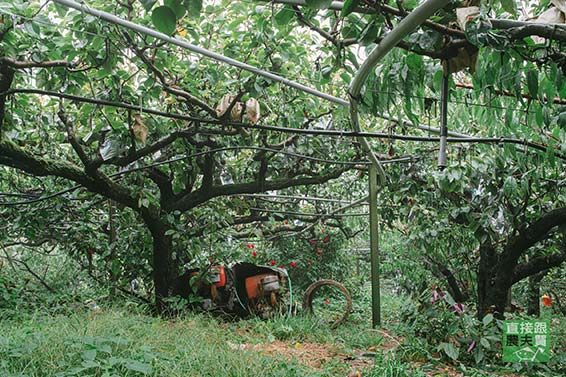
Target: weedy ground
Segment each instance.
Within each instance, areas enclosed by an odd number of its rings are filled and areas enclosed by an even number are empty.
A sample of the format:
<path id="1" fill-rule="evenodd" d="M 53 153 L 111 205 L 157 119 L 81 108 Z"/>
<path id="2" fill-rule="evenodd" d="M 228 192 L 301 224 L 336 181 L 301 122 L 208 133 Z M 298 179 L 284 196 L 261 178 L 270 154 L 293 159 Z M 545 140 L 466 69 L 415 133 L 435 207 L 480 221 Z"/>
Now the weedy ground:
<path id="1" fill-rule="evenodd" d="M 136 305 L 99 302 L 100 311 L 93 311 L 81 305 L 72 306 L 58 313 L 41 310 L 23 313 L 0 321 L 0 376 L 248 376 L 452 376 L 529 375 L 552 376 L 551 372 L 539 368 L 520 374 L 513 368 L 496 367 L 475 369 L 456 364 L 448 365 L 439 358 L 431 361 L 417 357 L 419 343 L 408 338 L 397 318 L 401 303 L 400 297 L 390 294 L 383 296 L 384 327 L 378 331 L 371 328 L 368 297 L 356 300 L 355 310 L 351 320 L 336 330 L 310 316 L 280 317 L 267 321 L 256 319 L 228 321 L 207 314 L 189 313 L 175 318 L 165 319 L 152 316 Z"/>

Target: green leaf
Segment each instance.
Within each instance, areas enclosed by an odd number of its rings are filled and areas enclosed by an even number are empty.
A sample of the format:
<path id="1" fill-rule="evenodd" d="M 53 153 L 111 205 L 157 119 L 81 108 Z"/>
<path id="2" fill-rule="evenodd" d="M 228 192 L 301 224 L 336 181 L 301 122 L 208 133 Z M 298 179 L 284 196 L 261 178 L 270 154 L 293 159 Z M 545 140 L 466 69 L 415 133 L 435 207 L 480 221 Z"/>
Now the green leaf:
<path id="1" fill-rule="evenodd" d="M 185 14 L 186 13 L 186 9 L 182 2 L 182 0 L 165 0 L 163 5 L 167 6 L 173 10 L 177 20 L 182 18 Z"/>
<path id="2" fill-rule="evenodd" d="M 474 358 L 477 365 L 478 364 L 484 359 L 484 353 L 482 348 L 477 348 L 477 350 L 474 354 Z"/>
<path id="3" fill-rule="evenodd" d="M 151 10 L 151 9 L 153 6 L 157 1 L 158 0 L 139 0 L 139 1 L 145 9 L 147 11 Z"/>
<path id="4" fill-rule="evenodd" d="M 456 303 L 454 299 L 452 297 L 448 292 L 445 292 L 444 300 L 451 306 L 449 307 L 454 307 L 454 306 Z"/>
<path id="5" fill-rule="evenodd" d="M 534 98 L 538 98 L 538 74 L 536 70 L 532 69 L 527 72 L 527 84 L 530 95 Z"/>
<path id="6" fill-rule="evenodd" d="M 412 10 L 418 6 L 418 0 L 404 0 L 402 4 L 406 11 L 407 10 Z"/>
<path id="7" fill-rule="evenodd" d="M 379 27 L 377 26 L 375 21 L 371 21 L 364 29 L 361 34 L 359 38 L 360 43 L 363 45 L 368 45 L 376 40 L 378 36 L 379 31 Z"/>
<path id="8" fill-rule="evenodd" d="M 406 63 L 411 72 L 414 74 L 418 73 L 418 72 L 422 71 L 424 65 L 422 56 L 415 54 L 410 54 L 412 55 L 408 55 L 406 59 Z"/>
<path id="9" fill-rule="evenodd" d="M 144 374 L 148 374 L 151 373 L 152 369 L 150 365 L 149 364 L 143 363 L 136 361 L 131 361 L 125 364 L 126 369 Z"/>
<path id="10" fill-rule="evenodd" d="M 345 17 L 354 11 L 357 6 L 359 5 L 360 1 L 361 0 L 346 0 L 344 3 L 343 8 L 340 15 L 341 17 Z"/>
<path id="11" fill-rule="evenodd" d="M 439 347 L 440 348 L 445 352 L 447 356 L 451 358 L 453 360 L 457 360 L 459 355 L 459 350 L 451 343 L 441 343 Z"/>
<path id="12" fill-rule="evenodd" d="M 82 351 L 81 358 L 86 361 L 91 361 L 95 359 L 97 354 L 97 353 L 96 349 L 90 349 L 83 352 Z"/>
<path id="13" fill-rule="evenodd" d="M 510 197 L 516 194 L 517 192 L 517 183 L 516 179 L 512 176 L 508 176 L 510 177 L 507 177 L 503 185 L 503 192 L 505 196 Z M 485 322 L 485 317 L 484 320 Z"/>
<path id="14" fill-rule="evenodd" d="M 294 16 L 294 12 L 293 8 L 289 5 L 286 5 L 283 7 L 275 14 L 274 19 L 276 25 L 280 26 L 284 26 L 288 25 L 291 20 L 292 20 Z"/>
<path id="15" fill-rule="evenodd" d="M 486 315 L 482 320 L 483 325 L 486 326 L 492 322 L 494 318 L 493 314 L 490 313 Z"/>
<path id="16" fill-rule="evenodd" d="M 501 0 L 501 3 L 504 10 L 512 14 L 516 14 L 517 12 L 517 10 L 516 5 L 514 0 Z"/>
<path id="17" fill-rule="evenodd" d="M 199 16 L 201 12 L 202 8 L 202 0 L 184 0 L 184 5 L 189 14 L 190 18 L 195 18 Z"/>
<path id="18" fill-rule="evenodd" d="M 154 9 L 152 13 L 151 19 L 157 30 L 165 34 L 170 35 L 175 31 L 176 27 L 176 17 L 174 11 L 170 7 L 166 6 L 161 6 Z"/>
<path id="19" fill-rule="evenodd" d="M 354 25 L 347 25 L 342 28 L 342 32 L 341 33 L 343 38 L 346 39 L 354 38 L 357 39 L 358 37 L 358 32 L 359 32 Z"/>
<path id="20" fill-rule="evenodd" d="M 309 8 L 316 9 L 325 9 L 329 8 L 332 2 L 332 0 L 306 0 L 306 4 Z"/>

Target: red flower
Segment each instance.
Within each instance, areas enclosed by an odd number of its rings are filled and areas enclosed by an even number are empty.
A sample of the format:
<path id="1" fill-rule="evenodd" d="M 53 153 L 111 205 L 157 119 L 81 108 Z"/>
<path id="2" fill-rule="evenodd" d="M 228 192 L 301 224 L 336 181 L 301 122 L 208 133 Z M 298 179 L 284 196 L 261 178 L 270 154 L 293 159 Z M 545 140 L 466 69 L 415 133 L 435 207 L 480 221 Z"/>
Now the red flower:
<path id="1" fill-rule="evenodd" d="M 328 305 L 329 304 L 329 300 L 328 299 L 324 299 L 324 303 Z"/>
<path id="2" fill-rule="evenodd" d="M 310 241 L 310 245 L 312 246 L 316 245 L 317 241 L 318 240 L 314 239 Z"/>
<path id="3" fill-rule="evenodd" d="M 284 266 L 283 265 L 279 265 L 278 268 L 283 269 L 284 269 Z"/>
<path id="4" fill-rule="evenodd" d="M 317 252 L 318 255 L 322 255 L 322 250 L 320 249 L 318 249 Z"/>
<path id="5" fill-rule="evenodd" d="M 548 307 L 552 305 L 552 299 L 547 295 L 543 295 L 542 298 L 542 302 L 543 306 Z"/>
<path id="6" fill-rule="evenodd" d="M 286 219 L 285 224 L 285 225 L 289 225 L 289 223 Z"/>
<path id="7" fill-rule="evenodd" d="M 252 257 L 255 258 L 257 257 L 257 252 L 255 251 L 252 252 Z"/>
<path id="8" fill-rule="evenodd" d="M 249 249 L 251 248 L 251 244 L 249 242 L 247 245 L 248 250 Z"/>
<path id="9" fill-rule="evenodd" d="M 329 238 L 327 235 L 323 240 L 324 244 L 325 243 L 329 242 Z"/>
<path id="10" fill-rule="evenodd" d="M 297 266 L 295 262 L 291 262 L 290 265 L 293 269 L 294 268 Z"/>
<path id="11" fill-rule="evenodd" d="M 271 260 L 270 264 L 273 266 L 276 265 L 276 261 L 275 260 Z"/>

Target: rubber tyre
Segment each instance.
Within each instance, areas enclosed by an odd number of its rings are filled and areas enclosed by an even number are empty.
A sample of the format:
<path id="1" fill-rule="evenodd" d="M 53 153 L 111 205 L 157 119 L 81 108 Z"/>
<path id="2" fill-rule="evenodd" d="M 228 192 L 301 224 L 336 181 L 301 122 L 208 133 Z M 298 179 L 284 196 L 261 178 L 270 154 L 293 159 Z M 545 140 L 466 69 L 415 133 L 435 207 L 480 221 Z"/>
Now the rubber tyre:
<path id="1" fill-rule="evenodd" d="M 338 288 L 344 295 L 346 299 L 346 308 L 343 316 L 339 319 L 331 323 L 331 327 L 336 327 L 346 321 L 352 309 L 352 302 L 351 297 L 348 291 L 345 286 L 340 283 L 333 280 L 328 279 L 324 279 L 313 283 L 306 289 L 303 299 L 303 310 L 308 313 L 317 316 L 313 309 L 312 305 L 312 301 L 317 290 L 324 286 L 332 286 Z"/>

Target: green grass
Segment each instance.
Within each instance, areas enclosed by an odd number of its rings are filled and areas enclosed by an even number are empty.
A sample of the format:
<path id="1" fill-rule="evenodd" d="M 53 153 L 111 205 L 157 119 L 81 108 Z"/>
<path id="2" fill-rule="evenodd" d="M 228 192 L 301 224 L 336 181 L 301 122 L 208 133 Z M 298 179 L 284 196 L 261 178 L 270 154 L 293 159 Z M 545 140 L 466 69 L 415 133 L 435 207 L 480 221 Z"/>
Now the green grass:
<path id="1" fill-rule="evenodd" d="M 301 342 L 314 342 L 334 344 L 341 337 L 312 319 L 298 317 L 292 318 L 280 318 L 265 322 L 256 319 L 231 323 L 223 323 L 212 317 L 204 315 L 187 315 L 181 318 L 166 320 L 119 309 L 109 309 L 100 313 L 82 312 L 67 316 L 58 315 L 54 316 L 40 314 L 24 319 L 3 321 L 0 325 L 0 376 L 47 376 L 56 375 L 129 376 L 140 375 L 163 376 L 250 376 L 256 374 L 272 376 L 310 376 L 339 375 L 348 373 L 348 365 L 343 363 L 332 364 L 317 370 L 311 370 L 294 361 L 288 361 L 281 357 L 267 357 L 256 351 L 238 349 L 244 344 L 269 343 L 277 339 L 284 341 L 291 345 Z M 354 337 L 342 336 L 347 339 L 353 339 L 351 346 L 359 346 Z M 337 344 L 347 353 L 348 345 Z M 370 338 L 377 342 L 381 339 L 376 337 Z M 354 333 L 343 328 L 345 333 Z"/>
<path id="2" fill-rule="evenodd" d="M 386 293 L 382 298 L 382 316 L 385 329 L 394 335 L 405 334 L 405 340 L 371 329 L 369 297 L 363 295 L 354 299 L 354 312 L 349 321 L 334 330 L 325 323 L 309 316 L 279 317 L 266 321 L 255 318 L 230 322 L 210 315 L 191 313 L 172 319 L 157 318 L 144 313 L 140 307 L 123 303 L 119 306 L 103 303 L 101 312 L 95 313 L 78 304 L 65 305 L 63 310 L 23 310 L 0 321 L 0 376 L 184 376 L 346 376 L 355 371 L 362 372 L 362 376 L 444 376 L 444 365 L 439 358 L 437 351 L 420 338 L 410 337 L 399 321 L 399 312 L 405 298 Z M 543 366 L 506 366 L 496 362 L 476 368 L 457 363 L 449 368 L 466 376 L 502 375 L 507 372 L 517 375 L 550 376 L 558 369 L 546 371 Z M 308 364 L 310 353 L 304 358 L 295 354 L 310 347 L 318 347 L 330 356 L 315 366 Z M 564 352 L 558 352 L 565 344 L 557 339 L 555 363 L 564 356 Z M 386 354 L 379 349 L 398 342 L 403 344 L 395 350 Z M 274 352 L 268 353 L 261 350 L 277 344 L 285 355 Z M 377 350 L 375 358 L 360 357 L 360 352 Z M 557 323 L 555 329 L 560 329 L 559 337 L 564 334 L 564 327 Z"/>
<path id="3" fill-rule="evenodd" d="M 0 374 L 37 376 L 58 375 L 150 375 L 185 376 L 189 375 L 210 376 L 218 375 L 245 376 L 254 371 L 270 369 L 267 359 L 239 352 L 227 352 L 228 342 L 234 340 L 230 333 L 222 330 L 214 319 L 199 316 L 169 321 L 142 315 L 134 315 L 118 310 L 112 310 L 96 315 L 82 313 L 67 317 L 39 317 L 19 323 L 4 322 L 0 331 L 3 335 L 0 346 Z"/>

